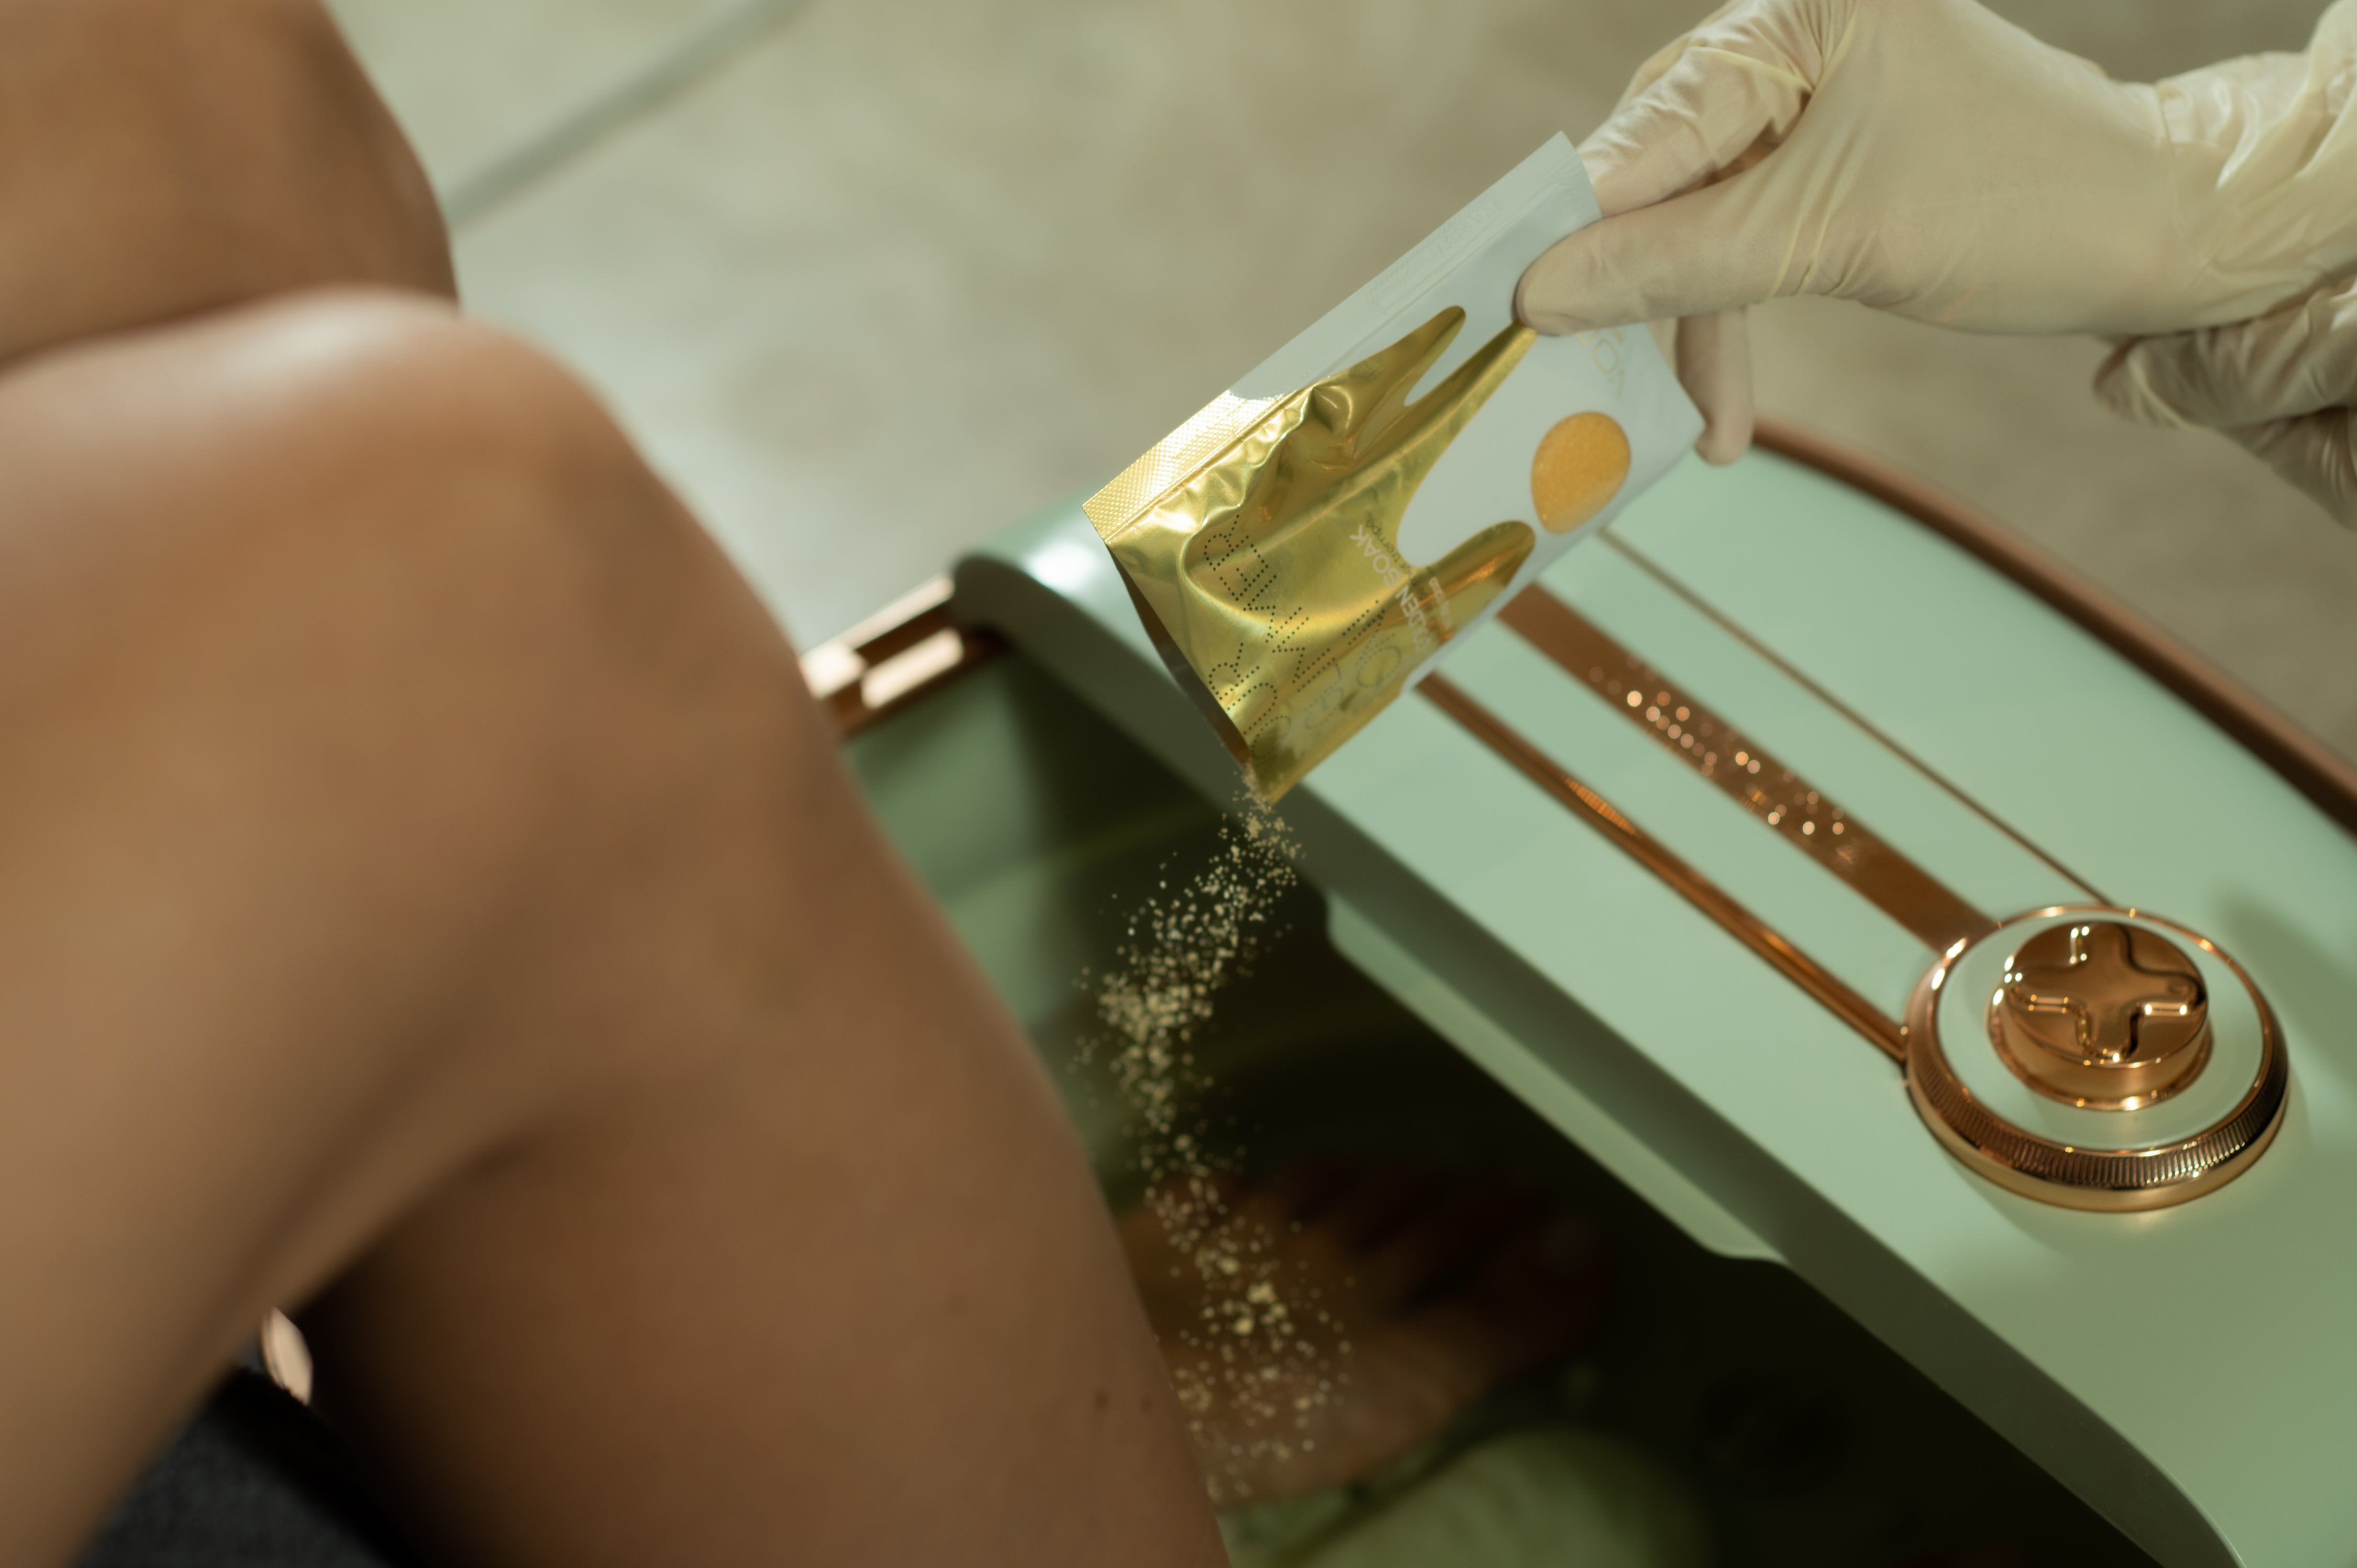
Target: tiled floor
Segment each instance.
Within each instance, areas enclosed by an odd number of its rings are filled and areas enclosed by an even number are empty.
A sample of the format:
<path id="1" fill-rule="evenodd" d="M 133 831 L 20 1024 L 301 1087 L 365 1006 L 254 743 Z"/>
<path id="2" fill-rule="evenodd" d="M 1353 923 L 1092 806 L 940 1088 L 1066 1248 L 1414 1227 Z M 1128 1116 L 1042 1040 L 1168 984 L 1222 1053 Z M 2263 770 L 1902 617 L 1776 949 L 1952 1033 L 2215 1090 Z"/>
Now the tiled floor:
<path id="1" fill-rule="evenodd" d="M 587 373 L 749 570 L 798 637 L 829 636 L 1003 523 L 1087 487 L 1132 456 L 1555 130 L 1586 131 L 1687 8 L 1639 0 L 335 0 L 445 190 L 470 188 L 544 129 L 635 93 L 630 80 L 750 5 L 760 26 L 716 68 L 459 225 L 461 274 L 474 307 L 536 337 Z M 1894 459 L 1979 502 L 2159 618 L 2352 756 L 2357 742 L 2357 542 L 2215 437 L 2121 426 L 2086 396 L 2093 344 L 1962 338 L 1820 302 L 1785 302 L 1758 314 L 1762 403 Z M 2011 0 L 1999 9 L 2125 76 L 2149 77 L 2248 48 L 2298 47 L 2321 0 Z"/>

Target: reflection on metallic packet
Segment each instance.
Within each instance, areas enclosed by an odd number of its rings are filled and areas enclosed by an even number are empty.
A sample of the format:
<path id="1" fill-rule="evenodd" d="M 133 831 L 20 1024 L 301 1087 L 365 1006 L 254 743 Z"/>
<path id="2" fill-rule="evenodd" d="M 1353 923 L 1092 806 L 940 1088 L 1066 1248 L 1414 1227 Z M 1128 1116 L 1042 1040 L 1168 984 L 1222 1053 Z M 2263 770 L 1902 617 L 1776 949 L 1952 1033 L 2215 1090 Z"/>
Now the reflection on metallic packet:
<path id="1" fill-rule="evenodd" d="M 1222 397 L 1165 439 L 1085 504 L 1166 660 L 1266 798 L 1277 798 L 1421 675 L 1450 639 L 1469 630 L 1618 499 L 1656 478 L 1693 440 L 1701 424 L 1641 331 L 1596 341 L 1541 338 L 1511 318 L 1512 284 L 1539 250 L 1597 215 L 1577 156 L 1559 135 L 1445 228 L 1246 380 L 1245 386 L 1328 361 L 1294 391 Z"/>

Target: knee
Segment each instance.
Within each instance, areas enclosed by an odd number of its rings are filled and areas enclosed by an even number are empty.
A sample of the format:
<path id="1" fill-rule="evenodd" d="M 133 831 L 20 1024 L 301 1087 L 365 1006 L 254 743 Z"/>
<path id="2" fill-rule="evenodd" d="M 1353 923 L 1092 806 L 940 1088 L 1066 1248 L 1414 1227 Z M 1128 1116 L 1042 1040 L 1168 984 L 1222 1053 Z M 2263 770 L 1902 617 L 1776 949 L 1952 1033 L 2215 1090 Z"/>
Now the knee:
<path id="1" fill-rule="evenodd" d="M 799 803 L 840 801 L 827 747 L 783 639 L 735 574 L 582 387 L 530 348 L 415 297 L 382 292 L 307 295 L 52 354 L 0 377 L 0 738 L 41 778 L 7 797 L 26 822 L 48 821 L 23 803 L 100 800 L 91 843 L 159 844 L 156 857 L 109 848 L 144 881 L 164 851 L 203 861 L 289 951 L 311 952 L 315 929 L 366 948 L 407 931 L 434 975 L 475 974 L 476 955 L 496 945 L 529 980 L 538 961 L 617 977 L 672 958 L 636 924 L 636 910 L 691 906 L 725 928 L 711 947 L 733 953 L 795 879 L 777 869 L 809 841 Z"/>
<path id="2" fill-rule="evenodd" d="M 229 321 L 202 358 L 228 405 L 208 416 L 253 470 L 276 466 L 307 497 L 276 509 L 283 520 L 366 564 L 371 581 L 431 607 L 459 597 L 499 606 L 493 625 L 513 631 L 500 640 L 559 650 L 580 668 L 656 665 L 716 639 L 785 657 L 784 639 L 716 546 L 645 462 L 597 398 L 570 372 L 523 341 L 438 306 L 392 293 L 339 291 L 286 300 Z"/>
<path id="3" fill-rule="evenodd" d="M 581 905 L 579 918 L 685 898 L 733 930 L 772 924 L 784 889 L 826 883 L 802 864 L 856 831 L 838 764 L 783 638 L 734 571 L 579 385 L 526 346 L 406 295 L 307 296 L 46 358 L 0 380 L 0 735 L 79 779 L 199 778 L 233 829 L 176 828 L 195 840 L 241 843 L 256 812 L 269 820 L 255 854 L 274 866 L 283 842 L 468 909 L 478 891 L 540 899 L 539 883 L 627 887 L 627 897 Z M 48 725 L 70 722 L 79 740 L 52 740 Z"/>
<path id="4" fill-rule="evenodd" d="M 0 359 L 105 331 L 138 327 L 306 286 L 365 283 L 450 295 L 456 289 L 440 210 L 424 172 L 328 13 L 316 0 L 31 0 L 0 8 L 0 187 L 10 190 L 8 256 L 0 263 Z"/>
<path id="5" fill-rule="evenodd" d="M 26 628 L 61 612 L 100 643 L 231 641 L 254 668 L 317 686 L 329 653 L 342 680 L 505 694 L 518 718 L 540 723 L 553 703 L 574 703 L 569 722 L 595 725 L 597 704 L 636 702 L 634 723 L 670 703 L 684 714 L 736 694 L 771 713 L 793 711 L 791 651 L 757 601 L 588 392 L 561 369 L 520 341 L 414 297 L 380 291 L 306 295 L 49 357 L 0 381 L 0 545 L 24 565 L 72 563 L 72 585 L 35 569 L 0 575 L 0 618 Z M 176 585 L 165 619 L 135 607 L 147 584 Z"/>
<path id="6" fill-rule="evenodd" d="M 209 487 L 235 509 L 214 514 L 237 582 L 277 577 L 242 621 L 278 623 L 264 667 L 285 668 L 329 638 L 360 650 L 325 701 L 373 713 L 369 738 L 396 774 L 446 760 L 469 801 L 499 800 L 516 843 L 564 843 L 563 857 L 634 906 L 701 908 L 732 962 L 746 932 L 771 929 L 799 908 L 794 890 L 841 880 L 813 869 L 866 840 L 827 726 L 808 695 L 790 644 L 739 574 L 638 454 L 597 400 L 565 371 L 516 338 L 409 298 L 343 295 L 283 303 L 241 324 L 214 354 L 216 383 L 231 392 L 213 426 L 242 472 L 285 471 L 264 510 L 233 484 Z M 618 940 L 611 974 L 638 973 L 631 918 L 608 930 L 605 914 L 584 910 L 591 945 Z M 669 1072 L 683 1065 L 659 1030 L 641 1041 Z"/>

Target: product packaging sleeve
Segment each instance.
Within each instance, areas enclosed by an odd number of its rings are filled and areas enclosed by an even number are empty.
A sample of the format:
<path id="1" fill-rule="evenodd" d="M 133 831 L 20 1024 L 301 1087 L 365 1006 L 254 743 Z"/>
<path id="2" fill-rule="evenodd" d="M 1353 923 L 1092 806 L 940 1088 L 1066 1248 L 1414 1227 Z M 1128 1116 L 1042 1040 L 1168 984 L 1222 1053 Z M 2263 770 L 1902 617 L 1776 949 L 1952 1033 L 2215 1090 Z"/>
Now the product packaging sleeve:
<path id="1" fill-rule="evenodd" d="M 1558 134 L 1384 272 L 1262 363 L 1084 503 L 1158 649 L 1265 799 L 1279 798 L 1573 543 L 1669 470 L 1699 435 L 1702 421 L 1643 328 L 1543 338 L 1514 319 L 1512 300 L 1523 268 L 1548 246 L 1600 216 L 1577 153 Z"/>

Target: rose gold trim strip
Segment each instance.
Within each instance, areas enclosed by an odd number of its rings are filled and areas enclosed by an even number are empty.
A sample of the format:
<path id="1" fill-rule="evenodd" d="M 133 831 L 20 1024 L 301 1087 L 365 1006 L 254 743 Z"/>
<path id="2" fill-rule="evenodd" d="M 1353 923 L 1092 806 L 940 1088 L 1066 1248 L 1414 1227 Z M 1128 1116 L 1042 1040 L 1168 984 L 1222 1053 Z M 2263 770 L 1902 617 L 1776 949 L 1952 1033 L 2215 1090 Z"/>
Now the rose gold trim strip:
<path id="1" fill-rule="evenodd" d="M 1597 537 L 1607 545 L 1869 736 L 1948 795 L 2085 893 L 2093 902 L 2109 905 L 2113 900 L 2001 819 L 1860 713 L 1832 693 L 1634 545 L 1620 537 L 1609 525 Z"/>
<path id="2" fill-rule="evenodd" d="M 2028 541 L 1919 478 L 1862 456 L 1823 435 L 1763 415 L 1757 420 L 1755 441 L 1764 449 L 1812 467 L 1905 514 L 2007 576 L 2094 635 L 2201 713 L 2276 772 L 2345 829 L 2357 833 L 2357 768 L 2211 663 L 2181 646 L 2153 622 Z"/>
<path id="3" fill-rule="evenodd" d="M 1619 847 L 1896 1061 L 1904 1064 L 1906 1048 L 1900 1026 L 1576 779 L 1450 681 L 1437 674 L 1427 677 L 1417 689 L 1478 739 L 1600 831 Z"/>
<path id="4" fill-rule="evenodd" d="M 1596 691 L 1614 710 L 1652 735 L 1668 750 L 1937 952 L 1994 929 L 1996 922 L 1974 908 L 1899 851 L 1580 613 L 1537 585 L 1503 606 L 1500 618 L 1565 671 Z"/>
<path id="5" fill-rule="evenodd" d="M 814 698 L 834 721 L 839 738 L 846 738 L 922 698 L 1006 650 L 1005 640 L 988 630 L 956 627 L 950 609 L 950 579 L 934 578 L 841 637 L 813 647 L 800 657 L 805 681 Z M 920 670 L 916 679 L 896 680 L 895 660 L 910 659 L 938 667 Z M 958 640 L 954 658 L 943 662 L 931 646 L 935 639 L 952 633 Z"/>

